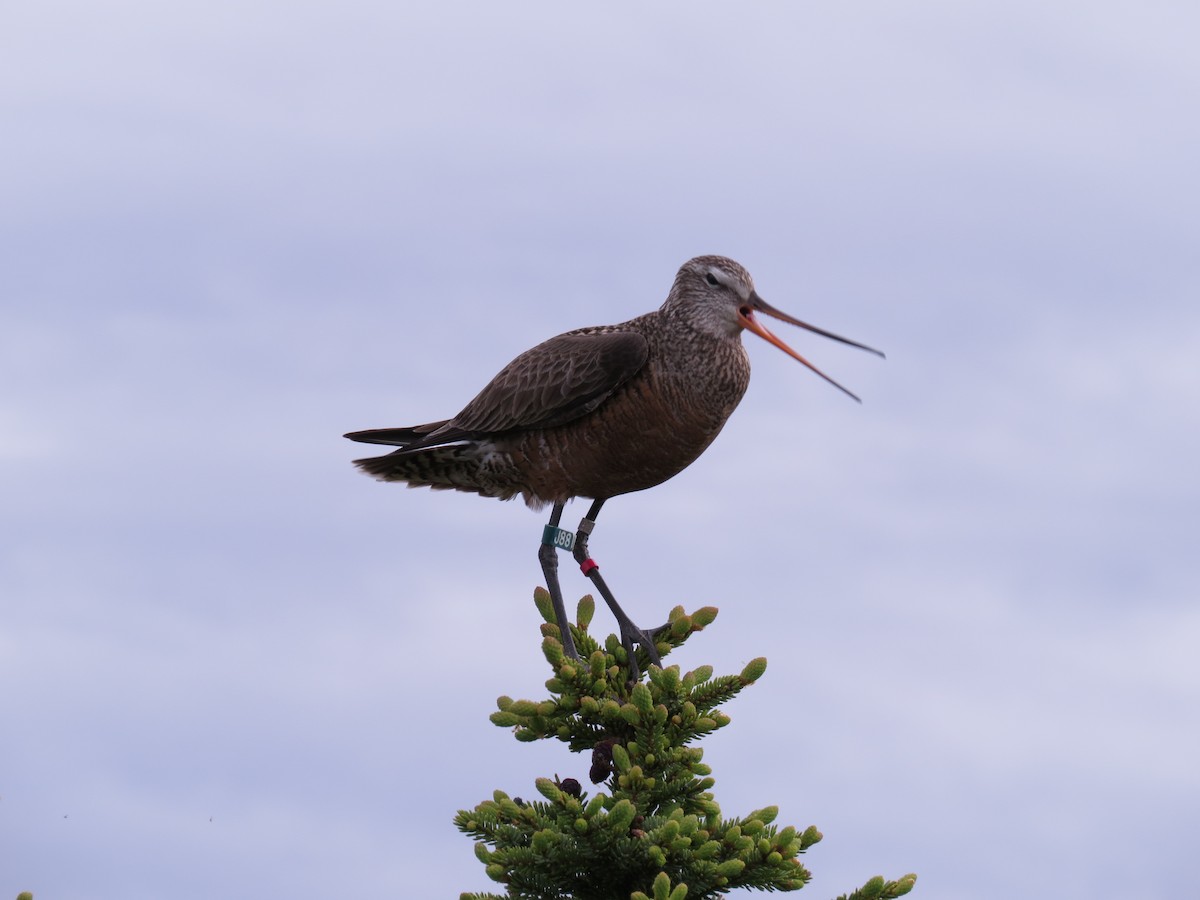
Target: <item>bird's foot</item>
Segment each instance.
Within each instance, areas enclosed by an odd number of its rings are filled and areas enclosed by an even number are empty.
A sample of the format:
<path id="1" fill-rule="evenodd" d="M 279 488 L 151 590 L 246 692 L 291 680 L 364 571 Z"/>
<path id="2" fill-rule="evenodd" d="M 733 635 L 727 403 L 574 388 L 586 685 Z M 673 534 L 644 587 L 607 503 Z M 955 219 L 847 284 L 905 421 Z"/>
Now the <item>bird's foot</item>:
<path id="1" fill-rule="evenodd" d="M 580 658 L 574 643 L 557 574 L 557 553 L 553 546 L 543 543 L 539 549 L 539 560 L 543 569 L 554 612 L 554 620 L 559 626 L 564 652 L 567 657 L 578 660 Z M 562 509 L 555 508 L 560 513 Z"/>
<path id="2" fill-rule="evenodd" d="M 640 678 L 640 670 L 636 651 L 639 648 L 645 653 L 649 663 L 662 668 L 662 662 L 656 646 L 656 639 L 659 634 L 666 630 L 667 625 L 647 630 L 640 629 L 632 621 L 623 618 L 620 622 L 621 641 L 628 658 L 631 678 L 636 681 Z"/>
<path id="3" fill-rule="evenodd" d="M 562 636 L 563 651 L 565 656 L 572 659 L 577 660 L 581 659 L 569 630 L 570 625 L 563 625 L 560 630 L 561 638 Z"/>

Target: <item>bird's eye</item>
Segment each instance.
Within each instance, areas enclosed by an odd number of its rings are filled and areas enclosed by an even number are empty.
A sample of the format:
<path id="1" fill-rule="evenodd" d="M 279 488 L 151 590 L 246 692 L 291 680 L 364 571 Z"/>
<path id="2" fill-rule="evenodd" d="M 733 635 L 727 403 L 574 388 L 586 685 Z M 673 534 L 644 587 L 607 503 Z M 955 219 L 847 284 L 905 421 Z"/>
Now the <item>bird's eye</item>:
<path id="1" fill-rule="evenodd" d="M 706 280 L 709 285 L 716 286 L 720 283 L 716 277 L 710 272 L 706 274 Z"/>

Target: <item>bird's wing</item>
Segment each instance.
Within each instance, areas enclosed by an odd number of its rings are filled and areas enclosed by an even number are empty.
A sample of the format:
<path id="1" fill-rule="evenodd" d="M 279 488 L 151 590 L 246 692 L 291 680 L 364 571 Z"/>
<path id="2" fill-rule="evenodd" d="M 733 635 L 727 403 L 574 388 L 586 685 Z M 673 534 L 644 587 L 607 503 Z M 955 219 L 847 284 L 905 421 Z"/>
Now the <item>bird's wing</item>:
<path id="1" fill-rule="evenodd" d="M 514 358 L 454 419 L 412 427 L 375 429 L 348 433 L 344 436 L 356 441 L 397 446 L 401 453 L 507 431 L 558 426 L 590 413 L 644 366 L 648 355 L 648 343 L 638 332 L 583 329 L 555 337 Z"/>
<path id="2" fill-rule="evenodd" d="M 343 436 L 359 442 L 399 446 L 403 447 L 423 439 L 433 432 L 447 424 L 447 419 L 438 422 L 409 427 L 370 429 L 348 433 Z"/>
<path id="3" fill-rule="evenodd" d="M 511 362 L 456 416 L 428 437 L 438 442 L 482 434 L 560 425 L 590 413 L 644 366 L 648 356 L 648 343 L 641 334 L 631 331 L 594 331 L 584 330 L 555 337 L 525 352 Z"/>

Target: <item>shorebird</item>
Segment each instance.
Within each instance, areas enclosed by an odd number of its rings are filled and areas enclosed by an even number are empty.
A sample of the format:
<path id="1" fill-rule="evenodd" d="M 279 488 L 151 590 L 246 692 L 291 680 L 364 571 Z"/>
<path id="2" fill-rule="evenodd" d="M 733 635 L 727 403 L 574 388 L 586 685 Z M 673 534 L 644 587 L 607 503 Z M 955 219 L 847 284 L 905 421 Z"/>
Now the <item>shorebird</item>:
<path id="1" fill-rule="evenodd" d="M 760 313 L 883 357 L 882 352 L 805 323 L 769 305 L 758 295 L 747 269 L 722 256 L 699 256 L 682 265 L 662 308 L 620 324 L 580 328 L 547 340 L 515 358 L 455 417 L 418 426 L 364 430 L 344 435 L 352 440 L 399 447 L 387 455 L 355 460 L 355 465 L 378 480 L 469 492 L 506 500 L 520 495 L 531 509 L 553 506 L 538 554 L 559 625 L 565 654 L 578 659 L 558 580 L 557 549 L 571 550 L 583 573 L 591 579 L 617 620 L 631 667 L 636 667 L 635 645 L 642 647 L 651 663 L 660 664 L 654 638 L 660 629 L 641 630 L 620 607 L 588 552 L 587 543 L 602 505 L 612 497 L 653 487 L 673 477 L 694 461 L 717 436 L 747 389 L 751 365 L 740 335 L 746 329 L 773 344 L 854 399 L 859 399 L 774 335 L 759 320 Z M 558 527 L 567 501 L 579 496 L 593 501 L 575 534 Z"/>

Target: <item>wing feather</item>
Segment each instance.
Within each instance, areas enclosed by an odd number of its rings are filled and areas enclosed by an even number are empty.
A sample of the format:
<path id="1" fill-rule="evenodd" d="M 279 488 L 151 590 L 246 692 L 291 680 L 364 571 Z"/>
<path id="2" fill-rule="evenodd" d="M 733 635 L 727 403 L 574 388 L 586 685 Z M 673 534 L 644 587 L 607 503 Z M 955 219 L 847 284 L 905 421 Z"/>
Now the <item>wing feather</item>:
<path id="1" fill-rule="evenodd" d="M 447 424 L 447 419 L 437 422 L 423 425 L 401 428 L 386 428 L 362 430 L 345 434 L 344 437 L 360 442 L 385 445 L 391 445 L 403 447 L 423 439 L 433 432 Z"/>
<path id="2" fill-rule="evenodd" d="M 568 333 L 551 339 L 521 354 L 500 372 L 447 426 L 467 432 L 492 433 L 520 429 L 551 427 L 569 422 L 592 411 L 642 368 L 648 356 L 648 343 L 638 332 L 605 331 Z"/>
<path id="3" fill-rule="evenodd" d="M 557 336 L 521 354 L 511 362 L 458 414 L 419 443 L 424 446 L 516 430 L 552 427 L 566 423 L 591 412 L 641 369 L 648 356 L 648 343 L 638 332 L 582 330 Z"/>
<path id="4" fill-rule="evenodd" d="M 645 337 L 638 332 L 599 328 L 574 331 L 547 340 L 515 358 L 456 416 L 447 421 L 406 428 L 375 429 L 347 434 L 352 440 L 399 446 L 402 453 L 478 437 L 517 430 L 554 427 L 584 416 L 599 406 L 644 366 L 650 352 Z"/>

